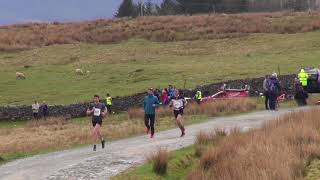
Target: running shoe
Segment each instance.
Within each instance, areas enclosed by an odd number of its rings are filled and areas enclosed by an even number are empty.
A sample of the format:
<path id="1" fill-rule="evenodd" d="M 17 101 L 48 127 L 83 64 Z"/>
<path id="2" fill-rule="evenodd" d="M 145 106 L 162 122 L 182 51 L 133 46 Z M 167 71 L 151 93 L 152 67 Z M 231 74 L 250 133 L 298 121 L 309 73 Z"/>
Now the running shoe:
<path id="1" fill-rule="evenodd" d="M 154 138 L 154 135 L 152 134 L 151 133 L 150 138 Z"/>
<path id="2" fill-rule="evenodd" d="M 93 151 L 96 151 L 96 145 L 93 146 Z"/>
<path id="3" fill-rule="evenodd" d="M 105 140 L 103 140 L 101 141 L 102 147 L 103 150 L 105 147 Z"/>

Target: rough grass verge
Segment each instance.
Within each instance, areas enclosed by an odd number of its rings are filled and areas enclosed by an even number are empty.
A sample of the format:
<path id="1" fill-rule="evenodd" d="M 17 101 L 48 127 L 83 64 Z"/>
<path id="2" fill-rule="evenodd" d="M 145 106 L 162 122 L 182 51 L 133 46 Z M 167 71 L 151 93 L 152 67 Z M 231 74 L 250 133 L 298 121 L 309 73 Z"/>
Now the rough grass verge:
<path id="1" fill-rule="evenodd" d="M 153 171 L 157 174 L 162 176 L 166 174 L 167 173 L 169 158 L 169 154 L 168 150 L 164 148 L 160 148 L 156 153 L 152 155 L 148 158 L 150 162 L 152 162 Z"/>
<path id="2" fill-rule="evenodd" d="M 242 133 L 238 131 L 234 131 L 228 136 L 223 139 L 217 146 L 211 147 L 201 156 L 199 168 L 191 173 L 187 178 L 191 180 L 196 179 L 234 179 L 243 180 L 260 179 L 264 180 L 275 179 L 303 179 L 305 175 L 305 169 L 312 159 L 320 156 L 320 133 L 319 135 L 320 122 L 319 109 L 314 108 L 312 109 L 288 114 L 280 118 L 273 122 L 264 125 L 261 129 L 253 130 L 247 133 Z"/>

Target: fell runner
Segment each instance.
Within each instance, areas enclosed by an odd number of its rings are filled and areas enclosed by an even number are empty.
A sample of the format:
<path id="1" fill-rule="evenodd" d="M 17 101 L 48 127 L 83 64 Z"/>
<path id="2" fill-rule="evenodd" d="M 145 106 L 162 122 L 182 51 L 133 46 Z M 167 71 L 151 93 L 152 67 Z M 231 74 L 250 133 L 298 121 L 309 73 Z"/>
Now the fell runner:
<path id="1" fill-rule="evenodd" d="M 103 118 L 106 117 L 107 113 L 106 112 L 106 106 L 102 103 L 100 103 L 100 98 L 98 95 L 94 95 L 93 102 L 87 110 L 86 114 L 92 116 L 92 124 L 93 128 L 92 130 L 93 136 L 95 143 L 99 141 L 100 139 L 102 146 L 102 150 L 105 146 L 105 141 L 101 134 L 101 129 Z M 93 149 L 93 151 L 96 151 L 96 144 L 94 144 Z"/>
<path id="2" fill-rule="evenodd" d="M 179 137 L 183 137 L 185 134 L 185 129 L 183 123 L 183 119 L 184 109 L 187 104 L 187 102 L 184 97 L 185 96 L 180 95 L 179 91 L 177 90 L 175 94 L 175 95 L 170 102 L 170 107 L 173 107 L 173 111 L 177 126 L 179 127 L 181 131 L 181 136 Z"/>
<path id="3" fill-rule="evenodd" d="M 159 101 L 157 97 L 155 96 L 154 95 L 153 90 L 151 87 L 148 91 L 148 95 L 144 97 L 144 100 L 143 105 L 145 114 L 144 119 L 146 128 L 147 128 L 146 132 L 148 135 L 151 129 L 151 133 L 150 138 L 154 138 L 155 129 L 154 127 L 155 121 L 155 117 L 156 109 L 159 105 Z"/>

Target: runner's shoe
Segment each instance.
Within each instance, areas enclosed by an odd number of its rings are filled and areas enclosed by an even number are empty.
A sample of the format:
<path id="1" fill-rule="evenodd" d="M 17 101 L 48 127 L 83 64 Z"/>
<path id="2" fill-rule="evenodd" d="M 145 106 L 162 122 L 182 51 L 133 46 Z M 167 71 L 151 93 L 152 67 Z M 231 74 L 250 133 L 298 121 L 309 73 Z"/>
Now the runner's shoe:
<path id="1" fill-rule="evenodd" d="M 101 141 L 102 147 L 103 150 L 105 147 L 105 140 L 103 140 Z"/>
<path id="2" fill-rule="evenodd" d="M 185 132 L 182 132 L 181 136 L 179 137 L 184 137 L 185 136 Z"/>
<path id="3" fill-rule="evenodd" d="M 154 138 L 154 135 L 150 135 L 150 138 Z"/>
<path id="4" fill-rule="evenodd" d="M 93 151 L 96 151 L 96 145 L 93 146 Z"/>
<path id="5" fill-rule="evenodd" d="M 182 136 L 186 135 L 186 131 L 183 127 L 183 131 L 181 132 L 181 136 L 179 137 L 184 137 Z"/>

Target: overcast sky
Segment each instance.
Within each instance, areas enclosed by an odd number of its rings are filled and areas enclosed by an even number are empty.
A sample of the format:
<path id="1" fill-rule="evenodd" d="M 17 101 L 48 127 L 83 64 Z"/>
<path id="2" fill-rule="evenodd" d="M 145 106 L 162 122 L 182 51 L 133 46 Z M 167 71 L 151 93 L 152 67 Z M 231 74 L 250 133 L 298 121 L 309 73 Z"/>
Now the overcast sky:
<path id="1" fill-rule="evenodd" d="M 32 21 L 75 21 L 88 20 L 100 18 L 108 18 L 113 16 L 122 0 L 0 0 L 0 24 L 9 24 L 21 22 Z"/>

